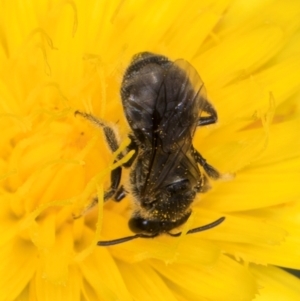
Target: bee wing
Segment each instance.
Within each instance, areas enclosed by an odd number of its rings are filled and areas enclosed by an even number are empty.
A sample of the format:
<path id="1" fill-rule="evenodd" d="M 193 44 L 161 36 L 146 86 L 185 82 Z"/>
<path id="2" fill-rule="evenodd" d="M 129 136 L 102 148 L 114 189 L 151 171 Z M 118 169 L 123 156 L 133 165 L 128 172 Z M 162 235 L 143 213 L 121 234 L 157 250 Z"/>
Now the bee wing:
<path id="1" fill-rule="evenodd" d="M 167 185 L 171 181 L 176 181 L 177 175 L 182 177 L 182 170 L 192 173 L 197 178 L 198 172 L 189 156 L 191 151 L 192 141 L 199 117 L 206 102 L 206 94 L 203 82 L 194 67 L 184 60 L 176 60 L 167 71 L 160 87 L 152 117 L 153 123 L 152 146 L 152 158 L 149 167 L 148 177 L 144 191 L 145 194 L 156 190 L 161 186 Z"/>
<path id="2" fill-rule="evenodd" d="M 174 62 L 172 66 L 168 70 L 163 81 L 162 87 L 159 92 L 156 104 L 156 108 L 161 117 L 161 121 L 160 125 L 161 129 L 168 133 L 173 133 L 178 138 L 185 135 L 188 130 L 190 133 L 192 138 L 197 125 L 198 119 L 207 101 L 206 92 L 203 81 L 202 80 L 194 67 L 185 60 L 180 59 Z"/>

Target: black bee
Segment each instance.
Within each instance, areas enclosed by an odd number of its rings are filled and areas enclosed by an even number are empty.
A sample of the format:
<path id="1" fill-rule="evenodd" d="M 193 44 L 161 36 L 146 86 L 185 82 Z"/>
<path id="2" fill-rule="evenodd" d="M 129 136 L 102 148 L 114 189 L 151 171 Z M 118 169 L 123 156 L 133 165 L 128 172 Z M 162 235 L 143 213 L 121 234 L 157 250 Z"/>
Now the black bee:
<path id="1" fill-rule="evenodd" d="M 120 184 L 121 179 L 122 167 L 131 168 L 130 177 L 130 192 L 133 196 L 134 206 L 133 214 L 129 222 L 129 227 L 136 235 L 108 241 L 100 241 L 97 245 L 106 246 L 128 241 L 137 238 L 152 238 L 164 233 L 174 236 L 179 236 L 181 232 L 173 234 L 169 232 L 187 221 L 191 213 L 191 206 L 197 194 L 208 190 L 209 186 L 207 176 L 217 180 L 221 175 L 215 168 L 208 164 L 198 151 L 193 147 L 192 140 L 197 126 L 211 125 L 217 121 L 217 113 L 213 106 L 207 101 L 204 85 L 196 70 L 185 60 L 170 61 L 165 56 L 144 52 L 134 56 L 130 65 L 124 75 L 121 88 L 121 95 L 124 112 L 132 131 L 129 135 L 131 142 L 127 148 L 126 153 L 134 149 L 135 153 L 129 161 L 111 172 L 111 186 L 104 196 L 105 201 L 111 199 L 118 201 L 124 198 L 127 192 Z M 109 147 L 114 153 L 119 147 L 114 131 L 102 121 L 86 113 L 75 112 L 102 127 Z M 193 233 L 206 230 L 218 225 L 226 219 L 222 217 L 213 223 L 187 231 Z M 202 166 L 206 174 L 200 171 L 198 164 Z M 200 116 L 204 112 L 206 116 Z"/>

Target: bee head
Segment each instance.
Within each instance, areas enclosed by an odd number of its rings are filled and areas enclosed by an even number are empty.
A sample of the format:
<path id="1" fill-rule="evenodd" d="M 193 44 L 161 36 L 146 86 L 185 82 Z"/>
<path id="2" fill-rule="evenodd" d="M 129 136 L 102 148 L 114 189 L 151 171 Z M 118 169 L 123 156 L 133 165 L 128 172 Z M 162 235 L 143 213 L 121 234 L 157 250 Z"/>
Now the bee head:
<path id="1" fill-rule="evenodd" d="M 129 228 L 130 228 L 132 232 L 136 233 L 149 234 L 149 235 L 158 234 L 171 231 L 173 229 L 185 223 L 189 217 L 191 213 L 192 212 L 188 212 L 188 213 L 184 215 L 179 219 L 175 221 L 167 220 L 162 220 L 156 219 L 152 220 L 148 219 L 145 219 L 139 216 L 135 216 L 130 219 L 129 222 Z"/>

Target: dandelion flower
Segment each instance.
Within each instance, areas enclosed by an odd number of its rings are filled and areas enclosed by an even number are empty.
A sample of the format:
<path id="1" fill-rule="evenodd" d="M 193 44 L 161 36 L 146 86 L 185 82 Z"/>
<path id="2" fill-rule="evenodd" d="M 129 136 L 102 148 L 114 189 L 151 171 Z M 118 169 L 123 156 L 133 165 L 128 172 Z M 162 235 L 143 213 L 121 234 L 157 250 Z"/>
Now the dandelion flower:
<path id="1" fill-rule="evenodd" d="M 298 300 L 300 296 L 300 281 L 279 267 L 300 269 L 300 202 L 299 195 L 300 145 L 298 135 L 300 120 L 299 100 L 300 92 L 299 70 L 300 66 L 300 3 L 296 1 L 249 1 L 243 0 L 167 1 L 59 1 L 17 1 L 2 1 L 0 16 L 0 100 L 1 148 L 0 175 L 1 179 L 0 226 L 0 300 L 125 300 L 196 300 Z M 165 55 L 172 60 L 182 58 L 194 65 L 204 82 L 209 98 L 218 111 L 219 124 L 198 129 L 193 144 L 209 162 L 223 172 L 236 175 L 232 180 L 212 182 L 210 191 L 197 197 L 191 217 L 182 228 L 183 232 L 225 216 L 227 221 L 208 231 L 174 238 L 163 235 L 154 239 L 140 239 L 109 247 L 96 247 L 97 241 L 113 239 L 131 235 L 127 222 L 131 212 L 131 195 L 118 203 L 101 201 L 110 181 L 110 171 L 122 162 L 113 164 L 116 154 L 111 154 L 106 145 L 102 132 L 85 120 L 74 116 L 76 110 L 91 113 L 118 128 L 122 150 L 127 146 L 129 128 L 123 113 L 119 94 L 122 76 L 133 55 L 144 50 Z M 95 194 L 100 203 L 88 212 L 84 211 Z M 74 217 L 82 212 L 82 218 Z M 123 180 L 129 179 L 125 172 Z"/>

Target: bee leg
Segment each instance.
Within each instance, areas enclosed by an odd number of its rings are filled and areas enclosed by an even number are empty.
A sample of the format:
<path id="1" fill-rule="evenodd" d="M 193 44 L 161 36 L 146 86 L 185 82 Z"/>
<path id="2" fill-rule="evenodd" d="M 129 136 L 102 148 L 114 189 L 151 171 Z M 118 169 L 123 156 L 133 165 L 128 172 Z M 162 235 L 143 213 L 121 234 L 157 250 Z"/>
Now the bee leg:
<path id="1" fill-rule="evenodd" d="M 201 182 L 201 186 L 199 186 L 198 192 L 200 193 L 204 193 L 210 190 L 211 189 L 211 185 L 210 184 L 207 176 L 203 173 L 201 175 L 202 180 Z"/>
<path id="2" fill-rule="evenodd" d="M 113 198 L 113 201 L 114 200 L 119 201 L 123 198 L 118 199 L 114 198 L 115 194 L 118 193 L 118 188 L 120 183 L 122 171 L 122 167 L 117 167 L 116 169 L 112 170 L 111 175 L 111 186 L 109 190 L 104 192 L 104 202 L 105 202 Z M 84 208 L 80 214 L 76 215 L 73 216 L 74 219 L 78 219 L 84 215 L 98 204 L 98 198 L 96 195 L 89 204 Z"/>
<path id="3" fill-rule="evenodd" d="M 111 171 L 111 184 L 109 190 L 104 193 L 104 200 L 105 202 L 114 197 L 119 187 L 119 186 L 121 179 L 122 171 L 122 167 L 117 167 L 117 168 Z"/>
<path id="4" fill-rule="evenodd" d="M 138 148 L 136 144 L 129 135 L 130 140 L 131 138 L 131 142 L 127 147 L 125 153 L 127 153 L 132 150 L 136 150 L 135 151 L 134 155 L 130 158 L 130 160 L 126 162 L 121 166 L 111 171 L 111 185 L 109 190 L 105 192 L 104 197 L 104 201 L 111 199 L 118 202 L 122 200 L 125 196 L 126 192 L 123 186 L 119 187 L 121 179 L 122 173 L 122 167 L 129 168 L 132 164 L 136 157 Z M 118 160 L 122 158 L 124 154 L 121 154 L 118 158 Z"/>
<path id="5" fill-rule="evenodd" d="M 127 192 L 122 185 L 120 188 L 119 186 L 119 188 L 115 194 L 114 199 L 115 202 L 119 202 L 126 196 Z"/>
<path id="6" fill-rule="evenodd" d="M 138 146 L 134 140 L 134 137 L 131 135 L 129 135 L 129 139 L 131 140 L 130 144 L 128 145 L 125 152 L 126 154 L 132 150 L 136 151 L 135 152 L 129 160 L 122 165 L 122 166 L 126 168 L 130 168 L 135 160 L 138 154 Z"/>
<path id="7" fill-rule="evenodd" d="M 200 153 L 195 149 L 193 149 L 194 156 L 196 161 L 201 165 L 209 177 L 214 179 L 218 179 L 222 176 L 221 175 L 214 167 L 207 163 L 206 159 L 204 159 Z"/>
<path id="8" fill-rule="evenodd" d="M 103 131 L 105 136 L 106 141 L 111 151 L 114 152 L 119 148 L 119 144 L 116 137 L 115 131 L 103 121 L 90 114 L 83 112 L 77 111 L 73 114 L 83 116 L 81 117 L 85 118 L 98 127 L 102 128 Z"/>
<path id="9" fill-rule="evenodd" d="M 210 115 L 208 116 L 199 117 L 198 121 L 197 126 L 203 126 L 216 123 L 218 118 L 216 110 L 214 108 L 209 102 L 205 101 L 205 102 L 204 106 L 202 110 Z"/>
<path id="10" fill-rule="evenodd" d="M 122 186 L 117 189 L 112 189 L 112 188 L 107 191 L 104 192 L 104 200 L 105 202 L 111 199 L 116 202 L 120 202 L 126 196 L 127 192 L 124 188 L 123 186 Z M 85 212 L 91 209 L 98 204 L 98 198 L 96 197 L 94 197 L 92 201 L 84 211 Z"/>
<path id="11" fill-rule="evenodd" d="M 119 148 L 119 144 L 114 130 L 110 127 L 103 121 L 90 114 L 84 112 L 76 111 L 74 116 L 79 115 L 102 129 L 107 143 L 111 151 L 114 152 Z M 104 192 L 104 200 L 105 202 L 112 199 L 118 202 L 122 200 L 125 196 L 126 192 L 122 186 L 119 188 L 122 172 L 122 168 L 121 166 L 111 171 L 111 184 L 109 190 Z M 132 137 L 128 137 L 132 140 L 125 152 L 126 155 L 132 149 L 136 151 L 132 158 L 122 166 L 126 167 L 130 167 L 135 158 L 137 154 L 137 146 L 135 142 L 133 142 Z M 92 201 L 84 211 L 78 216 L 73 218 L 78 218 L 82 216 L 86 212 L 96 206 L 98 202 L 98 198 L 94 197 Z M 121 154 L 117 157 L 120 159 L 125 155 Z"/>
<path id="12" fill-rule="evenodd" d="M 122 167 L 119 167 L 111 171 L 111 186 L 109 190 L 104 192 L 104 202 L 105 202 L 111 199 L 117 202 L 121 201 L 126 195 L 126 192 L 123 186 L 119 187 L 120 181 L 121 181 Z M 80 215 L 77 215 L 73 217 L 76 219 L 82 217 L 83 215 L 94 207 L 98 204 L 98 200 L 97 196 L 95 196 L 90 203 L 83 211 Z"/>

